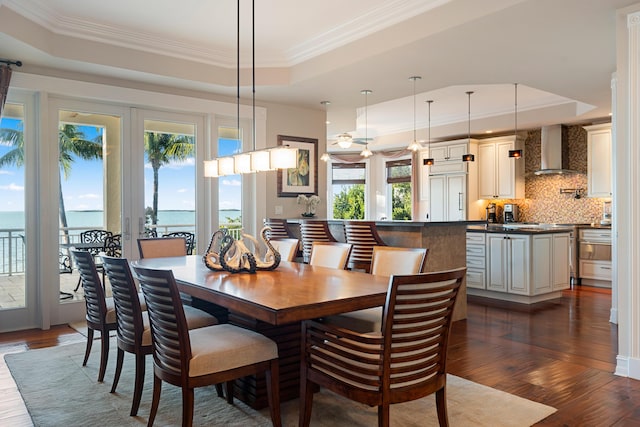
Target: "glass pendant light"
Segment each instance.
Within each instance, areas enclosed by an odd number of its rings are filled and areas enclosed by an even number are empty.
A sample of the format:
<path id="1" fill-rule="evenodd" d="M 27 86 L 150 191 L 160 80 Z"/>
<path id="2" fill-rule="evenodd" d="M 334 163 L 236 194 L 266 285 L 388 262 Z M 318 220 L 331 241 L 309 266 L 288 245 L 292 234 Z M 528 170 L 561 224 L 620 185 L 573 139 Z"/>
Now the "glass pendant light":
<path id="1" fill-rule="evenodd" d="M 421 148 L 421 144 L 417 141 L 416 136 L 416 81 L 422 78 L 419 76 L 412 76 L 408 78 L 413 81 L 413 141 L 408 145 L 407 149 L 415 152 Z"/>
<path id="2" fill-rule="evenodd" d="M 425 165 L 430 166 L 434 164 L 434 160 L 431 156 L 431 151 L 430 147 L 431 141 L 431 105 L 433 102 L 433 100 L 427 100 L 428 108 L 428 154 L 430 157 L 423 160 L 423 165 Z"/>
<path id="3" fill-rule="evenodd" d="M 368 115 L 367 117 L 368 111 L 367 113 L 368 105 L 368 95 L 372 93 L 372 91 L 370 90 L 362 90 L 361 93 L 365 95 L 365 147 L 360 154 L 362 157 L 367 158 L 373 155 L 373 152 L 370 151 L 368 147 Z"/>
<path id="4" fill-rule="evenodd" d="M 514 83 L 515 100 L 514 103 L 514 144 L 517 143 L 517 89 L 518 83 Z M 510 158 L 521 159 L 523 154 L 523 149 L 515 149 L 513 150 L 509 150 L 508 154 Z"/>
<path id="5" fill-rule="evenodd" d="M 470 111 L 471 109 L 470 105 L 471 95 L 475 92 L 471 91 L 467 91 L 466 93 L 468 97 L 468 139 L 470 142 L 471 136 L 470 130 L 471 120 L 471 115 Z M 474 154 L 469 153 L 462 155 L 462 161 L 467 162 L 471 161 L 472 163 L 475 159 L 475 158 Z"/>

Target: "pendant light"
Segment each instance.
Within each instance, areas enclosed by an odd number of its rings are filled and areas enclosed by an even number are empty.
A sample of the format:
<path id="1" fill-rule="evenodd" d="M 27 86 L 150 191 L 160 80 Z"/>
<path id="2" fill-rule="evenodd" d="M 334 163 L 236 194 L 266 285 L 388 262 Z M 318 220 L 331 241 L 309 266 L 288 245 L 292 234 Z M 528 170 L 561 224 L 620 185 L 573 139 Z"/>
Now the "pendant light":
<path id="1" fill-rule="evenodd" d="M 328 119 L 327 110 L 327 106 L 330 105 L 330 101 L 324 100 L 326 101 L 322 101 L 319 103 L 325 107 L 325 125 L 327 126 L 331 123 Z M 331 158 L 329 154 L 325 151 L 321 156 L 320 159 L 321 160 L 325 162 L 328 162 Z M 327 133 L 325 130 L 325 134 Z"/>
<path id="2" fill-rule="evenodd" d="M 434 158 L 431 157 L 431 151 L 430 147 L 431 141 L 431 105 L 433 102 L 433 100 L 427 100 L 428 108 L 428 153 L 430 157 L 423 160 L 423 165 L 429 166 L 434 165 Z"/>
<path id="3" fill-rule="evenodd" d="M 517 143 L 517 89 L 518 83 L 514 83 L 515 100 L 514 103 L 514 144 Z M 523 150 L 521 149 L 516 149 L 512 150 L 509 150 L 508 154 L 510 158 L 518 159 L 522 158 Z"/>
<path id="4" fill-rule="evenodd" d="M 235 174 L 241 174 L 280 169 L 293 168 L 297 166 L 297 150 L 287 145 L 283 146 L 258 150 L 256 148 L 256 125 L 255 102 L 255 0 L 252 0 L 252 134 L 253 150 L 249 152 L 242 152 L 235 155 L 222 157 L 204 162 L 204 171 L 205 177 L 217 177 Z M 238 140 L 240 140 L 240 0 L 237 0 L 237 107 L 237 124 Z"/>
<path id="5" fill-rule="evenodd" d="M 367 114 L 368 104 L 368 95 L 372 93 L 372 91 L 370 90 L 362 90 L 361 93 L 365 95 L 365 147 L 360 154 L 362 157 L 367 158 L 373 155 L 373 152 L 370 151 L 368 147 L 368 118 Z"/>
<path id="6" fill-rule="evenodd" d="M 422 78 L 419 76 L 412 76 L 408 79 L 413 81 L 413 141 L 408 145 L 407 149 L 415 152 L 421 148 L 420 144 L 416 138 L 416 81 Z"/>
<path id="7" fill-rule="evenodd" d="M 471 109 L 470 104 L 471 106 L 471 95 L 475 92 L 471 91 L 467 91 L 466 93 L 468 97 L 468 139 L 470 142 L 471 136 L 470 130 L 471 120 L 471 112 L 470 114 Z M 472 163 L 475 159 L 475 158 L 474 154 L 469 153 L 462 155 L 462 161 L 467 162 L 471 161 Z"/>

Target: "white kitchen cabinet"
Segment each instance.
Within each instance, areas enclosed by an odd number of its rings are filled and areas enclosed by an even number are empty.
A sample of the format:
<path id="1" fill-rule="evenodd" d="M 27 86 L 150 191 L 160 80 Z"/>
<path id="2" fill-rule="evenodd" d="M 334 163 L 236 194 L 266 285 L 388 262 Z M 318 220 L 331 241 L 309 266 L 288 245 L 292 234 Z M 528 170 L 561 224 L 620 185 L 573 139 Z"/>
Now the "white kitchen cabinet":
<path id="1" fill-rule="evenodd" d="M 569 240 L 570 238 L 568 233 L 535 235 L 534 234 L 532 242 L 532 270 L 531 289 L 533 296 L 569 288 L 570 284 L 569 257 Z"/>
<path id="2" fill-rule="evenodd" d="M 486 289 L 486 283 L 485 279 L 486 275 L 486 254 L 485 233 L 467 232 L 466 235 L 466 263 L 467 269 L 466 284 L 467 288 Z"/>
<path id="3" fill-rule="evenodd" d="M 438 175 L 430 177 L 429 181 L 430 195 L 430 220 L 435 222 L 442 221 L 460 221 L 466 219 L 467 196 L 466 191 L 467 178 L 466 174 L 458 174 L 454 175 Z"/>
<path id="4" fill-rule="evenodd" d="M 420 162 L 427 176 L 432 175 L 460 173 L 467 173 L 467 162 L 462 161 L 463 154 L 471 153 L 475 154 L 477 144 L 475 140 L 463 139 L 465 140 L 459 140 L 435 143 L 432 142 L 429 155 L 429 149 L 421 150 Z M 434 158 L 434 165 L 428 166 L 423 164 L 424 158 Z"/>
<path id="5" fill-rule="evenodd" d="M 512 293 L 512 294 L 529 295 L 530 238 L 530 235 L 500 234 L 492 234 L 487 234 L 487 290 Z"/>
<path id="6" fill-rule="evenodd" d="M 493 138 L 482 140 L 478 147 L 478 197 L 481 199 L 516 199 L 524 197 L 524 159 L 509 158 L 509 151 L 521 148 L 519 142 L 517 145 L 515 136 Z"/>
<path id="7" fill-rule="evenodd" d="M 583 127 L 587 132 L 587 176 L 588 180 L 587 187 L 587 193 L 588 197 L 611 197 L 612 193 L 612 158 L 611 123 L 593 125 Z"/>

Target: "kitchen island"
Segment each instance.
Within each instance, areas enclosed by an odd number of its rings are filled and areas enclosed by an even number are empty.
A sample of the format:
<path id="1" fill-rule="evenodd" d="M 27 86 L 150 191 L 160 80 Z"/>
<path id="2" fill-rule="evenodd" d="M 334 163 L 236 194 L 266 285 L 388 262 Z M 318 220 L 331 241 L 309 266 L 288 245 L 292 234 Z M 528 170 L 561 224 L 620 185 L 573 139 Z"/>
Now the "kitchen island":
<path id="1" fill-rule="evenodd" d="M 476 221 L 429 222 L 410 221 L 375 221 L 378 233 L 385 243 L 390 246 L 407 247 L 420 247 L 429 249 L 424 271 L 428 272 L 452 269 L 466 266 L 465 248 L 466 244 L 466 232 L 467 226 L 484 223 Z M 460 289 L 460 297 L 457 302 L 454 312 L 454 321 L 466 318 L 467 307 L 466 300 L 466 279 Z M 328 220 L 329 227 L 336 240 L 345 241 L 343 220 Z M 299 233 L 299 229 L 296 225 L 301 221 L 297 219 L 291 219 L 287 221 L 294 233 Z"/>
<path id="2" fill-rule="evenodd" d="M 511 224 L 501 225 L 468 225 L 466 234 L 467 282 L 467 293 L 473 295 L 521 303 L 530 304 L 561 297 L 562 290 L 570 288 L 570 239 L 571 227 L 539 224 Z"/>

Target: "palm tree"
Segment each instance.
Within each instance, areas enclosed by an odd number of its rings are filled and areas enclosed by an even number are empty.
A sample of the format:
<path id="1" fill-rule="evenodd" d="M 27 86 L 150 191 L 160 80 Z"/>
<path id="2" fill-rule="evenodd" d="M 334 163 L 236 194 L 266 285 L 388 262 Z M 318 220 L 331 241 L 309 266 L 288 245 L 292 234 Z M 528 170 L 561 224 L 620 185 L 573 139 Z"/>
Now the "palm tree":
<path id="1" fill-rule="evenodd" d="M 156 226 L 158 217 L 158 174 L 160 167 L 169 163 L 174 160 L 185 160 L 194 154 L 195 149 L 193 137 L 191 136 L 153 132 L 145 132 L 145 151 L 153 171 L 153 205 L 150 214 L 151 224 Z"/>
<path id="2" fill-rule="evenodd" d="M 60 170 L 63 174 L 65 181 L 69 177 L 76 157 L 86 160 L 98 159 L 102 159 L 102 149 L 101 136 L 97 137 L 95 141 L 86 140 L 84 133 L 80 131 L 76 125 L 66 124 L 62 124 L 59 129 L 59 160 Z M 18 167 L 24 166 L 24 134 L 22 130 L 8 128 L 4 128 L 0 130 L 0 140 L 5 144 L 12 146 L 13 148 L 0 158 L 0 167 L 11 165 Z M 59 210 L 60 224 L 64 231 L 65 235 L 65 240 L 68 241 L 67 221 L 62 190 L 62 178 L 59 181 Z"/>

